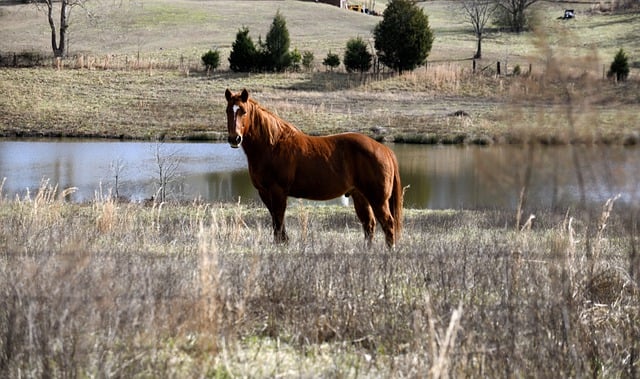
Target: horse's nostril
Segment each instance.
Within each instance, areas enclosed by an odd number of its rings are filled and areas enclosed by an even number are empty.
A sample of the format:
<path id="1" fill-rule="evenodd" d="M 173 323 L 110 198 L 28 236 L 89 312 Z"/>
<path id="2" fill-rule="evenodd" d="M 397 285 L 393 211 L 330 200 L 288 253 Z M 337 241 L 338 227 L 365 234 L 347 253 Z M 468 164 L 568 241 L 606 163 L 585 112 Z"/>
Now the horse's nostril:
<path id="1" fill-rule="evenodd" d="M 229 136 L 228 139 L 228 143 L 233 147 L 237 147 L 241 144 L 242 140 L 242 136 L 238 135 L 239 136 Z"/>

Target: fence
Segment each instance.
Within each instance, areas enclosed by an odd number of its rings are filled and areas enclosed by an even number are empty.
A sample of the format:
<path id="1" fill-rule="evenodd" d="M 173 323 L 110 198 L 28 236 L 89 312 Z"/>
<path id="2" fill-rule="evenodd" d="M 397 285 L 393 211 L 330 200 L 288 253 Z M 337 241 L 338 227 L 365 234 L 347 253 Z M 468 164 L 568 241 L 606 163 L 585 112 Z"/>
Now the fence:
<path id="1" fill-rule="evenodd" d="M 200 57 L 186 57 L 182 55 L 178 57 L 141 57 L 139 54 L 135 55 L 100 55 L 80 54 L 63 58 L 56 58 L 51 54 L 46 54 L 35 52 L 0 52 L 0 67 L 14 67 L 18 68 L 33 67 L 42 67 L 49 66 L 59 68 L 72 68 L 79 69 L 83 68 L 94 69 L 123 69 L 127 70 L 164 69 L 173 69 L 185 71 L 193 71 L 204 70 Z"/>
<path id="2" fill-rule="evenodd" d="M 206 70 L 199 56 L 168 56 L 146 57 L 139 54 L 129 55 L 125 54 L 121 55 L 112 54 L 100 55 L 80 54 L 63 58 L 56 58 L 51 54 L 47 54 L 36 52 L 0 52 L 0 67 L 14 67 L 18 68 L 33 67 L 52 67 L 60 69 L 83 69 L 150 70 L 156 69 L 177 70 L 188 73 Z M 536 67 L 530 62 L 522 66 L 499 61 L 484 62 L 481 66 L 475 58 L 471 62 L 471 72 L 477 74 L 501 76 L 518 75 L 543 75 L 548 72 L 550 66 L 542 63 Z M 570 69 L 569 76 L 579 76 L 586 75 L 606 79 L 608 64 L 595 64 L 589 68 L 582 64 L 571 68 L 563 67 L 563 71 Z M 460 61 L 430 61 L 425 65 L 426 70 L 430 71 L 434 69 L 442 71 L 443 66 L 449 69 L 468 71 L 467 60 Z M 393 76 L 394 72 L 376 62 L 372 75 L 379 79 L 389 76 Z M 640 76 L 636 69 L 631 72 L 628 79 L 638 79 Z"/>

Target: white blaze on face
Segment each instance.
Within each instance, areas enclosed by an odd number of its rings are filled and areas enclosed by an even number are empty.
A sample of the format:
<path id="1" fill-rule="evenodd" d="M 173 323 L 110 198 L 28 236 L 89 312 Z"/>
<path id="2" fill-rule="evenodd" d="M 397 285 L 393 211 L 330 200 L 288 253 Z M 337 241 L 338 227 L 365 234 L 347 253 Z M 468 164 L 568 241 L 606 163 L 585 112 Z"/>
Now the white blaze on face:
<path id="1" fill-rule="evenodd" d="M 233 105 L 233 108 L 232 106 L 234 113 L 234 118 L 237 117 L 237 113 L 240 107 L 237 105 Z"/>

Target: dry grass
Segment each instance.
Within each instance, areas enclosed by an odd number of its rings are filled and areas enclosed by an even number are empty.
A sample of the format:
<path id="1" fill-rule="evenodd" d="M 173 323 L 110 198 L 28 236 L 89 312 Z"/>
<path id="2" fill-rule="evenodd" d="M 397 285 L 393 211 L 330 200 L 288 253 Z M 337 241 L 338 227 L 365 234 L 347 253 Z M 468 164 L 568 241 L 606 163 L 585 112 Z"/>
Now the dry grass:
<path id="1" fill-rule="evenodd" d="M 61 63 L 61 70 L 43 69 L 0 70 L 0 88 L 9 95 L 0 99 L 0 136 L 66 136 L 153 139 L 219 139 L 224 133 L 222 92 L 227 88 L 249 88 L 257 99 L 309 133 L 322 134 L 345 131 L 360 131 L 377 138 L 401 142 L 444 143 L 540 142 L 547 143 L 607 143 L 636 144 L 639 140 L 637 60 L 640 44 L 628 35 L 636 35 L 637 13 L 605 14 L 590 11 L 590 5 L 571 5 L 578 10 L 578 18 L 569 22 L 556 20 L 560 4 L 542 2 L 536 13 L 536 26 L 532 32 L 515 35 L 490 29 L 484 44 L 485 57 L 476 65 L 480 74 L 473 75 L 470 57 L 474 51 L 474 38 L 462 18 L 450 16 L 459 14 L 453 1 L 422 2 L 436 36 L 428 67 L 400 76 L 366 76 L 321 72 L 268 75 L 240 75 L 222 71 L 206 77 L 198 58 L 213 45 L 220 48 L 223 64 L 239 26 L 248 25 L 254 37 L 266 34 L 276 8 L 281 10 L 288 22 L 293 48 L 313 50 L 318 64 L 329 50 L 340 53 L 347 39 L 359 35 L 369 39 L 377 18 L 310 2 L 290 1 L 240 2 L 236 1 L 194 2 L 186 0 L 175 2 L 159 1 L 105 5 L 93 11 L 102 16 L 90 22 L 77 14 L 72 39 L 74 57 Z M 2 6 L 3 32 L 10 36 L 1 42 L 0 50 L 47 52 L 46 25 L 30 6 Z M 602 72 L 621 45 L 631 57 L 632 79 L 622 86 L 602 79 Z M 503 71 L 511 73 L 518 64 L 525 76 L 495 76 L 495 62 L 501 60 Z M 469 117 L 452 117 L 457 111 L 464 111 Z M 42 45 L 23 45 L 42 40 Z"/>
<path id="2" fill-rule="evenodd" d="M 618 209 L 613 201 L 596 213 L 587 210 L 551 211 L 527 204 L 525 190 L 518 211 L 406 211 L 404 236 L 394 252 L 386 250 L 379 239 L 372 249 L 366 250 L 353 211 L 346 208 L 291 206 L 287 220 L 291 241 L 288 246 L 273 246 L 269 217 L 263 206 L 194 203 L 189 206 L 121 204 L 106 196 L 86 205 L 65 203 L 65 192 L 45 182 L 40 190 L 23 199 L 11 200 L 0 195 L 0 377 L 40 377 L 111 376 L 122 377 L 523 377 L 635 377 L 639 373 L 640 310 L 638 240 L 638 212 L 636 208 Z M 367 28 L 372 19 L 357 14 L 331 13 L 350 29 L 331 28 L 308 15 L 309 4 L 294 2 L 171 2 L 153 1 L 140 6 L 130 2 L 123 17 L 95 21 L 100 28 L 112 23 L 120 30 L 73 39 L 73 50 L 87 53 L 80 69 L 69 69 L 79 61 L 65 62 L 65 69 L 0 69 L 0 120 L 3 135 L 58 135 L 136 138 L 213 138 L 224 131 L 222 94 L 225 88 L 249 88 L 258 100 L 312 134 L 356 129 L 370 134 L 382 126 L 383 138 L 440 142 L 638 142 L 638 80 L 620 86 L 600 79 L 602 63 L 616 47 L 598 36 L 635 28 L 634 15 L 612 15 L 605 26 L 601 16 L 583 14 L 586 23 L 554 24 L 562 33 L 514 36 L 494 33 L 484 46 L 489 62 L 507 56 L 509 66 L 537 55 L 531 76 L 471 75 L 469 62 L 439 62 L 400 77 L 375 78 L 322 72 L 269 75 L 204 74 L 178 68 L 181 54 L 189 64 L 214 43 L 225 49 L 244 20 L 258 34 L 266 32 L 276 4 L 281 5 L 298 47 L 332 48 Z M 465 58 L 464 46 L 474 44 L 459 22 L 445 22 L 451 2 L 424 2 L 439 35 L 431 58 Z M 46 50 L 46 46 L 24 44 L 46 29 L 24 8 L 2 8 L 2 20 L 19 13 L 22 26 L 3 23 L 3 50 Z M 98 57 L 113 53 L 142 66 L 103 70 Z M 569 34 L 589 41 L 558 46 Z M 319 30 L 337 34 L 318 45 Z M 631 52 L 637 51 L 637 39 L 627 39 Z M 251 5 L 256 12 L 240 12 L 238 7 Z M 556 65 L 571 57 L 571 69 Z M 263 25 L 254 19 L 257 13 L 267 20 Z M 459 109 L 471 116 L 450 116 Z M 173 37 L 156 39 L 162 30 Z"/>
<path id="3" fill-rule="evenodd" d="M 248 88 L 256 99 L 310 134 L 323 134 L 345 131 L 359 131 L 377 138 L 403 141 L 484 143 L 538 141 L 548 143 L 597 142 L 638 144 L 638 82 L 634 81 L 622 85 L 596 80 L 564 76 L 572 82 L 544 77 L 500 77 L 471 75 L 469 70 L 450 64 L 434 64 L 427 69 L 380 81 L 370 80 L 363 83 L 347 74 L 305 73 L 270 75 L 215 74 L 212 78 L 195 75 L 185 76 L 178 72 L 161 70 L 150 75 L 145 71 L 53 70 L 44 69 L 0 70 L 0 85 L 11 95 L 0 99 L 2 136 L 59 136 L 158 139 L 220 139 L 225 134 L 222 92 L 227 88 Z M 463 111 L 470 116 L 454 117 L 456 111 Z"/>
<path id="4" fill-rule="evenodd" d="M 4 376 L 75 376 L 236 377 L 362 376 L 366 377 L 531 376 L 632 376 L 639 371 L 640 295 L 638 289 L 637 212 L 620 213 L 613 200 L 598 214 L 574 211 L 564 214 L 537 210 L 535 221 L 518 231 L 511 228 L 513 215 L 502 212 L 407 211 L 404 236 L 394 252 L 385 249 L 381 241 L 367 251 L 351 208 L 293 206 L 287 219 L 292 242 L 287 246 L 273 246 L 268 215 L 262 207 L 211 204 L 141 206 L 98 199 L 92 204 L 80 205 L 65 203 L 56 189 L 45 184 L 31 199 L 0 201 L 0 263 L 3 275 L 0 279 L 0 373 Z"/>
<path id="5" fill-rule="evenodd" d="M 265 38 L 277 9 L 285 16 L 292 38 L 292 48 L 312 51 L 317 59 L 326 56 L 329 50 L 341 51 L 349 38 L 359 35 L 368 38 L 373 27 L 380 19 L 321 4 L 289 0 L 283 1 L 234 1 L 154 0 L 150 1 L 104 2 L 90 2 L 91 12 L 97 16 L 88 20 L 78 8 L 73 14 L 69 48 L 72 55 L 82 54 L 95 55 L 101 57 L 114 55 L 118 62 L 128 55 L 130 61 L 137 61 L 140 56 L 143 62 L 164 62 L 182 57 L 188 62 L 198 64 L 202 53 L 213 47 L 220 48 L 223 64 L 228 65 L 226 61 L 236 34 L 244 25 L 250 28 L 252 40 L 257 43 L 259 37 Z M 2 7 L 1 19 L 8 36 L 2 43 L 0 51 L 49 51 L 50 47 L 48 26 L 45 16 L 29 6 L 15 5 Z M 386 2 L 378 2 L 380 7 Z"/>

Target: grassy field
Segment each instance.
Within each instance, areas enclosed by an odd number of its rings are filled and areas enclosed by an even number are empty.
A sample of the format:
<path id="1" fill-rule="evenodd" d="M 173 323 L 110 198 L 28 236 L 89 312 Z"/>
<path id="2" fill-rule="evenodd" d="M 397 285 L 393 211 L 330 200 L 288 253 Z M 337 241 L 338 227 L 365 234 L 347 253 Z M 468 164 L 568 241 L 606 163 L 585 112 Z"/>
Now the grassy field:
<path id="1" fill-rule="evenodd" d="M 286 219 L 292 242 L 285 246 L 273 245 L 268 214 L 262 207 L 206 204 L 145 206 L 97 198 L 92 204 L 80 205 L 62 202 L 52 187 L 43 187 L 28 200 L 0 200 L 0 270 L 0 374 L 9 377 L 317 377 L 635 377 L 640 369 L 640 304 L 637 220 L 612 203 L 595 213 L 535 211 L 536 219 L 519 230 L 513 229 L 514 215 L 504 211 L 406 211 L 404 235 L 393 252 L 386 249 L 379 234 L 372 248 L 366 250 L 353 210 L 340 207 L 309 207 L 294 203 Z"/>
<path id="2" fill-rule="evenodd" d="M 310 2 L 288 1 L 154 1 L 142 3 L 128 2 L 98 6 L 91 10 L 98 16 L 89 20 L 79 12 L 74 14 L 70 44 L 70 58 L 63 62 L 63 68 L 0 69 L 0 87 L 5 95 L 0 100 L 0 135 L 8 137 L 23 136 L 62 136 L 155 139 L 216 139 L 224 136 L 223 90 L 249 88 L 258 100 L 309 133 L 320 134 L 344 131 L 358 131 L 395 142 L 494 143 L 536 141 L 546 143 L 597 142 L 635 144 L 640 140 L 639 123 L 640 105 L 638 73 L 640 46 L 637 13 L 605 14 L 590 11 L 591 5 L 571 4 L 579 11 L 577 20 L 565 21 L 556 20 L 564 4 L 542 2 L 536 13 L 534 31 L 516 35 L 491 29 L 483 44 L 484 58 L 477 63 L 480 74 L 472 74 L 470 57 L 475 51 L 475 39 L 453 1 L 432 1 L 420 3 L 429 16 L 436 38 L 427 67 L 401 76 L 366 76 L 326 72 L 320 63 L 329 51 L 341 54 L 348 39 L 359 35 L 372 42 L 371 31 L 379 18 Z M 293 47 L 315 54 L 316 69 L 310 72 L 271 75 L 261 74 L 242 75 L 228 72 L 226 58 L 239 27 L 248 26 L 255 41 L 266 34 L 277 8 L 285 15 Z M 0 6 L 1 32 L 0 51 L 48 52 L 48 24 L 31 6 Z M 631 81 L 617 85 L 601 78 L 619 47 L 624 47 L 631 59 Z M 220 49 L 223 67 L 211 75 L 204 74 L 199 57 L 212 46 Z M 527 76 L 495 75 L 496 61 L 501 61 L 503 71 L 511 72 L 517 64 Z M 452 116 L 456 111 L 466 111 L 467 117 Z"/>
<path id="3" fill-rule="evenodd" d="M 262 205 L 202 204 L 128 204 L 101 197 L 82 205 L 65 202 L 63 191 L 45 185 L 25 199 L 8 199 L 0 183 L 0 377 L 407 377 L 637 377 L 640 370 L 640 305 L 637 207 L 609 203 L 601 209 L 540 209 L 530 202 L 521 210 L 450 211 L 406 210 L 403 235 L 394 252 L 384 248 L 379 229 L 372 249 L 366 249 L 353 209 L 335 206 L 313 207 L 291 202 L 286 221 L 291 240 L 286 246 L 273 245 L 269 216 Z M 403 75 L 364 76 L 325 71 L 320 63 L 329 50 L 340 53 L 349 37 L 369 37 L 376 18 L 309 2 L 151 0 L 143 2 L 105 2 L 91 10 L 101 16 L 88 21 L 79 11 L 73 17 L 70 58 L 59 69 L 48 62 L 43 68 L 0 68 L 0 135 L 6 137 L 60 136 L 151 139 L 225 139 L 224 90 L 248 88 L 256 99 L 311 134 L 359 131 L 387 141 L 434 143 L 605 143 L 636 144 L 640 142 L 639 22 L 637 13 L 605 14 L 587 12 L 592 5 L 571 3 L 579 18 L 568 23 L 557 20 L 566 3 L 541 2 L 534 31 L 516 35 L 493 30 L 486 37 L 480 75 L 470 71 L 476 41 L 449 1 L 422 1 L 436 35 L 429 66 Z M 207 75 L 198 62 L 201 54 L 213 46 L 221 50 L 224 63 L 237 29 L 247 24 L 254 39 L 265 35 L 277 8 L 285 15 L 294 47 L 315 52 L 317 67 L 313 72 L 244 75 L 221 70 Z M 48 52 L 48 28 L 42 15 L 27 7 L 0 3 L 0 51 Z M 624 84 L 603 80 L 602 72 L 620 46 L 631 56 L 632 78 Z M 511 71 L 516 64 L 531 75 L 494 75 L 497 60 Z M 461 109 L 469 116 L 452 116 Z"/>

